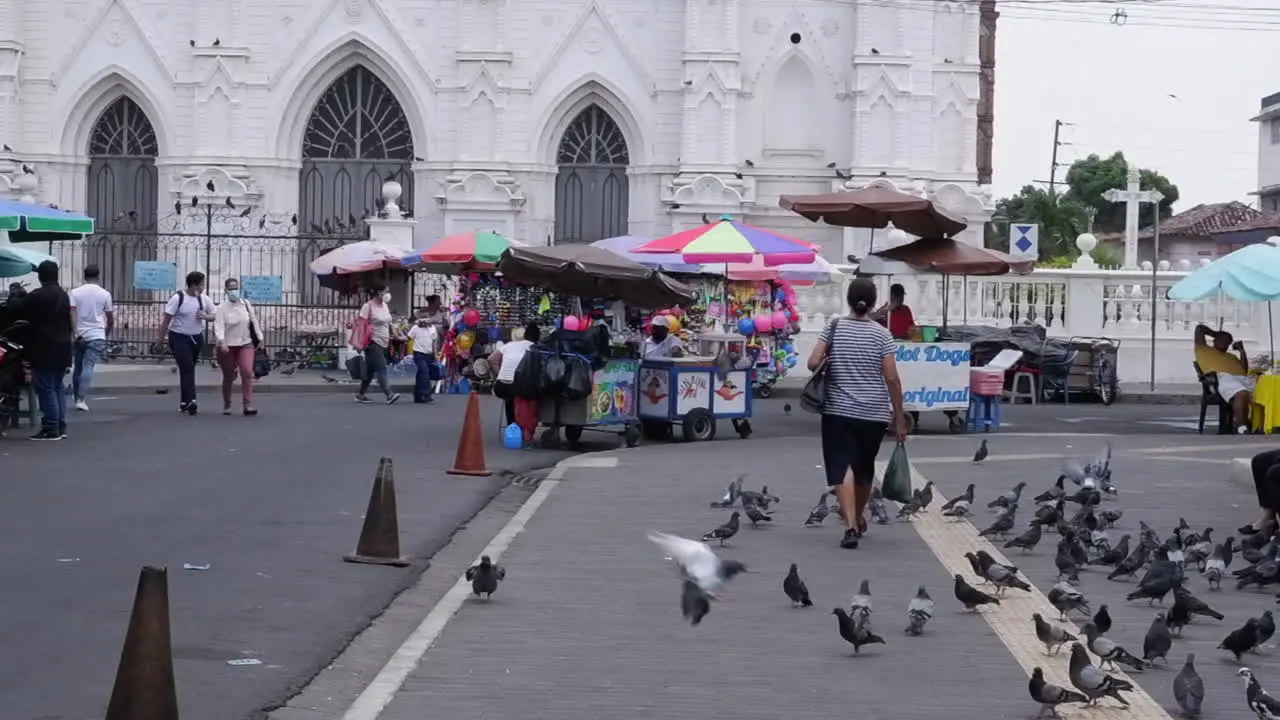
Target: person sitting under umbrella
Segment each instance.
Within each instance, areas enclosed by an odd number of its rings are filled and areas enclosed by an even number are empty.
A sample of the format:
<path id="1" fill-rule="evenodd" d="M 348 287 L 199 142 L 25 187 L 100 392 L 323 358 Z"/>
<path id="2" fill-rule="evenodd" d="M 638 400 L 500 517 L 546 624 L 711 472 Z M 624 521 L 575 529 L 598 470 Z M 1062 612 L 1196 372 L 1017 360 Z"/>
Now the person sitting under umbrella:
<path id="1" fill-rule="evenodd" d="M 905 289 L 903 285 L 896 283 L 890 286 L 888 302 L 872 313 L 869 317 L 888 329 L 895 339 L 908 339 L 916 323 L 911 309 L 905 302 Z"/>
<path id="2" fill-rule="evenodd" d="M 1230 405 L 1238 434 L 1246 434 L 1249 430 L 1249 419 L 1255 381 L 1249 375 L 1249 362 L 1242 342 L 1234 340 L 1230 332 L 1214 330 L 1205 325 L 1201 324 L 1196 326 L 1194 333 L 1194 357 L 1202 373 L 1215 373 L 1218 393 L 1222 400 Z M 1238 352 L 1238 356 L 1231 353 L 1233 349 Z"/>
<path id="3" fill-rule="evenodd" d="M 650 337 L 645 340 L 643 352 L 643 358 L 673 358 L 682 357 L 684 352 L 680 338 L 670 334 L 670 322 L 668 317 L 659 315 L 652 319 Z"/>

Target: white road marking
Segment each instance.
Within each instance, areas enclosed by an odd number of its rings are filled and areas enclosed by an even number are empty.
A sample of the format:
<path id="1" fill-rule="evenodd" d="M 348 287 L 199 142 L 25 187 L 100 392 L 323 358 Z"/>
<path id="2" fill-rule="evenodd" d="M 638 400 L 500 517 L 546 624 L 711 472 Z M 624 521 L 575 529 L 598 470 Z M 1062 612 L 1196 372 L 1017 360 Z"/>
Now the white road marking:
<path id="1" fill-rule="evenodd" d="M 451 620 L 462 608 L 470 593 L 470 584 L 461 576 L 456 583 L 433 608 L 393 655 L 343 715 L 343 720 L 377 720 Z M 481 553 L 490 557 L 497 562 L 563 478 L 568 469 L 574 467 L 604 468 L 618 466 L 617 457 L 589 454 L 571 458 L 560 462 Z"/>

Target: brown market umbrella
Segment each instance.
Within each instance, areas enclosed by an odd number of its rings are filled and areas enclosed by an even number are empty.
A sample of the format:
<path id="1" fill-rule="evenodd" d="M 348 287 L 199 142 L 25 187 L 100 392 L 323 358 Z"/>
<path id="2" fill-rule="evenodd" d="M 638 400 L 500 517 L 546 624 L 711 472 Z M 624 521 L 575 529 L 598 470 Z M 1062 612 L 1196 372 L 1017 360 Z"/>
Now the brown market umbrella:
<path id="1" fill-rule="evenodd" d="M 554 292 L 591 299 L 620 299 L 637 308 L 653 309 L 689 302 L 697 295 L 694 290 L 659 271 L 646 267 L 605 249 L 588 245 L 573 244 L 547 247 L 509 247 L 498 260 L 497 269 L 507 277 L 520 284 L 544 287 Z"/>
<path id="2" fill-rule="evenodd" d="M 863 260 L 857 271 L 864 274 L 904 274 L 912 271 L 937 272 L 945 275 L 986 276 L 1029 273 L 1033 268 L 1034 261 L 1016 259 L 1001 251 L 977 247 L 949 238 L 932 237 L 920 239 L 907 244 L 873 253 Z"/>
<path id="3" fill-rule="evenodd" d="M 876 229 L 887 227 L 889 223 L 902 230 L 921 237 L 938 237 L 955 235 L 967 228 L 967 222 L 936 206 L 931 200 L 880 186 L 871 186 L 857 190 L 815 195 L 782 195 L 779 201 L 779 206 L 815 222 L 821 221 L 834 226 Z"/>

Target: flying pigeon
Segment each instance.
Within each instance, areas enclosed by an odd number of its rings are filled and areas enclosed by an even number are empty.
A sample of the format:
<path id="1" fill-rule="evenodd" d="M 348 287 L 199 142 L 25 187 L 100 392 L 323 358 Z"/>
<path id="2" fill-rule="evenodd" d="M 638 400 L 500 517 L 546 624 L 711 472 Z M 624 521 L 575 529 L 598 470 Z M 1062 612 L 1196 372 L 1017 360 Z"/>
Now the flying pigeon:
<path id="1" fill-rule="evenodd" d="M 842 638 L 853 646 L 855 655 L 859 653 L 861 647 L 868 644 L 885 644 L 884 639 L 872 633 L 868 626 L 857 626 L 844 609 L 836 607 L 831 612 L 837 616 L 839 633 Z"/>
<path id="2" fill-rule="evenodd" d="M 1036 717 L 1041 717 L 1047 712 L 1054 717 L 1061 717 L 1056 708 L 1059 705 L 1069 703 L 1088 703 L 1088 698 L 1082 694 L 1049 683 L 1045 680 L 1042 668 L 1035 666 L 1029 684 L 1029 690 L 1031 698 L 1041 705 L 1041 710 Z"/>
<path id="3" fill-rule="evenodd" d="M 698 626 L 706 615 L 710 612 L 710 596 L 693 581 L 687 579 L 682 582 L 681 608 L 683 617 L 693 626 Z"/>
<path id="4" fill-rule="evenodd" d="M 918 636 L 922 634 L 925 626 L 933 616 L 934 608 L 934 603 L 930 597 L 924 585 L 919 585 L 916 594 L 909 603 L 907 612 L 909 624 L 905 630 L 907 634 Z"/>
<path id="5" fill-rule="evenodd" d="M 492 563 L 491 558 L 487 555 L 483 555 L 478 564 L 467 569 L 465 575 L 466 580 L 471 581 L 473 594 L 478 597 L 483 595 L 488 599 L 495 592 L 500 582 L 505 579 L 505 568 Z"/>
<path id="6" fill-rule="evenodd" d="M 685 578 L 693 582 L 713 599 L 716 593 L 729 579 L 746 570 L 745 565 L 737 560 L 722 560 L 704 543 L 660 532 L 650 532 L 648 536 L 649 540 L 660 546 L 677 564 Z"/>
<path id="7" fill-rule="evenodd" d="M 1189 653 L 1182 669 L 1175 678 L 1173 686 L 1174 696 L 1185 717 L 1194 719 L 1199 716 L 1205 693 L 1203 681 L 1196 671 L 1194 663 L 1195 653 Z"/>
<path id="8" fill-rule="evenodd" d="M 702 537 L 702 541 L 718 540 L 722 548 L 728 540 L 737 534 L 740 526 L 740 513 L 735 510 L 731 515 L 728 521 L 709 532 Z"/>
<path id="9" fill-rule="evenodd" d="M 808 588 L 798 574 L 798 568 L 796 563 L 791 563 L 790 568 L 783 582 L 783 588 L 784 592 L 791 601 L 794 607 L 811 607 L 813 604 L 810 598 Z"/>

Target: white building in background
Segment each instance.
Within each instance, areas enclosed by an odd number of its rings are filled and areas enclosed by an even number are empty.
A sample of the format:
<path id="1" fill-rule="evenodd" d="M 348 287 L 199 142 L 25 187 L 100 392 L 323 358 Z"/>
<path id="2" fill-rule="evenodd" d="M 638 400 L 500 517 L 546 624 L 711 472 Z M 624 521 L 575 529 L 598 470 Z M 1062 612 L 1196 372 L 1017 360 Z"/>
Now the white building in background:
<path id="1" fill-rule="evenodd" d="M 975 2 L 862 0 L 194 0 L 184 4 L 135 0 L 0 0 L 0 194 L 84 210 L 98 219 L 104 239 L 205 229 L 198 207 L 218 206 L 220 222 L 246 213 L 235 234 L 290 235 L 295 216 L 299 234 L 341 235 L 373 210 L 384 177 L 396 177 L 406 190 L 400 206 L 414 213 L 420 245 L 441 234 L 470 229 L 494 229 L 530 244 L 584 242 L 621 234 L 659 236 L 725 213 L 822 242 L 832 260 L 858 250 L 853 233 L 814 226 L 777 208 L 782 193 L 818 193 L 880 181 L 930 196 L 971 220 L 970 240 L 978 243 L 992 203 L 978 176 L 989 174 L 994 2 L 985 2 L 986 24 Z M 132 259 L 146 259 L 148 242 L 138 241 L 107 256 L 107 272 L 131 273 Z"/>
<path id="2" fill-rule="evenodd" d="M 1250 120 L 1258 123 L 1259 130 L 1258 179 L 1257 194 L 1259 198 L 1258 206 L 1261 211 L 1271 214 L 1280 213 L 1280 91 L 1261 98 L 1259 113 Z"/>

